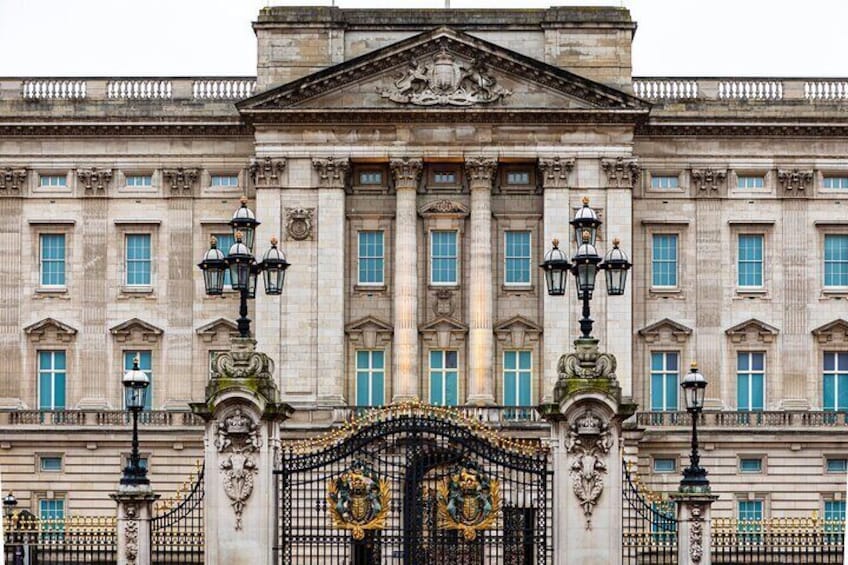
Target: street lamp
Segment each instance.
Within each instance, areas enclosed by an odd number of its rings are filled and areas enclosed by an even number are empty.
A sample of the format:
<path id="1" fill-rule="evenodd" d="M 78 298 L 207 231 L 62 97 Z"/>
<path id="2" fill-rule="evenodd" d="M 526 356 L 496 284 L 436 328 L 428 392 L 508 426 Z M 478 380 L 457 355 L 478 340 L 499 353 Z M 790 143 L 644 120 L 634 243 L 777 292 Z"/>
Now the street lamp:
<path id="1" fill-rule="evenodd" d="M 544 262 L 539 266 L 544 270 L 547 284 L 548 294 L 552 296 L 564 295 L 569 272 L 575 277 L 578 299 L 582 301 L 582 317 L 580 325 L 583 338 L 590 338 L 593 325 L 593 321 L 590 316 L 590 303 L 598 271 L 606 271 L 607 295 L 622 295 L 625 289 L 627 272 L 632 266 L 624 252 L 619 249 L 619 239 L 613 239 L 613 247 L 602 259 L 595 246 L 598 228 L 602 222 L 593 209 L 589 207 L 589 199 L 584 197 L 582 206 L 570 222 L 574 229 L 574 239 L 577 250 L 570 263 L 565 253 L 559 249 L 557 239 L 553 239 L 553 248 L 546 253 Z"/>
<path id="2" fill-rule="evenodd" d="M 18 502 L 11 491 L 2 499 L 3 506 L 3 510 L 4 514 L 7 519 L 7 523 L 11 526 L 11 521 L 13 517 L 15 507 L 17 506 Z"/>
<path id="3" fill-rule="evenodd" d="M 127 408 L 132 414 L 133 425 L 132 448 L 130 458 L 119 482 L 123 485 L 137 486 L 149 484 L 149 480 L 146 476 L 147 470 L 140 465 L 138 433 L 138 414 L 144 408 L 146 392 L 150 383 L 148 375 L 139 368 L 139 356 L 136 355 L 133 362 L 133 368 L 123 376 L 122 383 L 125 388 L 125 403 Z"/>
<path id="4" fill-rule="evenodd" d="M 289 265 L 283 252 L 277 248 L 277 238 L 271 238 L 271 246 L 263 256 L 262 261 L 257 262 L 252 252 L 256 228 L 260 223 L 247 205 L 247 197 L 242 197 L 241 206 L 237 209 L 229 223 L 233 231 L 234 242 L 226 255 L 217 248 L 216 238 L 210 238 L 210 248 L 205 254 L 198 266 L 203 272 L 206 292 L 209 296 L 221 295 L 223 291 L 224 273 L 229 270 L 233 290 L 239 291 L 240 297 L 239 317 L 237 322 L 240 338 L 250 338 L 250 320 L 248 316 L 247 300 L 255 298 L 258 273 L 264 273 L 265 292 L 269 295 L 277 295 L 281 294 L 285 278 L 285 272 Z"/>
<path id="5" fill-rule="evenodd" d="M 705 390 L 707 382 L 702 374 L 698 371 L 697 363 L 693 362 L 689 371 L 681 383 L 687 410 L 692 416 L 692 431 L 690 464 L 683 472 L 684 477 L 680 484 L 680 490 L 686 492 L 709 492 L 709 483 L 706 470 L 700 466 L 700 458 L 698 452 L 697 427 L 697 420 L 704 407 Z"/>

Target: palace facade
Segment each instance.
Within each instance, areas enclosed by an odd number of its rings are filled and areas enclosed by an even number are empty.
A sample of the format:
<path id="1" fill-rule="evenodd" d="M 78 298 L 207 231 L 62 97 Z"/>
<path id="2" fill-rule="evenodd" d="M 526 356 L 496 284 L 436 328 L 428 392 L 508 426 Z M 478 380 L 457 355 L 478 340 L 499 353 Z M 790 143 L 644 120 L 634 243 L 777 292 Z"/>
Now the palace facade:
<path id="1" fill-rule="evenodd" d="M 0 458 L 4 488 L 35 514 L 114 512 L 111 499 L 131 439 L 122 405 L 121 377 L 137 354 L 152 381 L 149 409 L 142 417 L 141 444 L 155 489 L 167 496 L 186 478 L 202 454 L 203 423 L 188 411 L 188 402 L 203 400 L 212 354 L 225 350 L 236 331 L 237 293 L 206 297 L 198 264 L 214 235 L 223 250 L 233 242 L 227 223 L 245 194 L 260 221 L 255 252 L 259 256 L 276 235 L 291 264 L 281 298 L 258 294 L 250 315 L 259 349 L 272 357 L 281 398 L 297 410 L 283 426 L 285 437 L 307 437 L 338 425 L 359 408 L 412 399 L 452 406 L 520 438 L 547 438 L 547 424 L 531 408 L 552 398 L 560 356 L 571 351 L 581 312 L 571 281 L 564 297 L 548 296 L 538 266 L 555 237 L 568 255 L 576 251 L 569 222 L 586 198 L 603 221 L 597 244 L 603 254 L 616 236 L 634 264 L 624 296 L 607 297 L 601 281 L 591 306 L 601 350 L 616 356 L 618 382 L 640 411 L 627 422 L 621 453 L 636 464 L 642 480 L 657 492 L 674 491 L 687 461 L 690 426 L 678 385 L 690 362 L 697 360 L 709 383 L 701 439 L 719 517 L 844 516 L 848 383 L 848 81 L 831 79 L 632 77 L 631 44 L 637 26 L 626 9 L 561 7 L 544 10 L 347 10 L 325 7 L 262 9 L 254 25 L 259 47 L 256 78 L 0 78 L 0 226 L 6 255 L 0 266 Z"/>

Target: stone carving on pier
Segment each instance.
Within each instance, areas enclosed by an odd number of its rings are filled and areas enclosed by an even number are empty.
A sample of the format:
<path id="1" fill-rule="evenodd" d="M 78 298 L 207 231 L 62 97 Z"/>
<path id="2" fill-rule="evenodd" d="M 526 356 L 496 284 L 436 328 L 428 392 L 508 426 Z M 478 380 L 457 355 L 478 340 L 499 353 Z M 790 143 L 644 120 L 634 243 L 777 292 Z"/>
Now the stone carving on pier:
<path id="1" fill-rule="evenodd" d="M 180 167 L 175 169 L 163 169 L 162 174 L 165 181 L 171 188 L 172 194 L 190 196 L 193 188 L 199 178 L 200 170 L 196 168 L 184 168 Z"/>
<path id="2" fill-rule="evenodd" d="M 640 177 L 641 172 L 641 168 L 636 158 L 624 157 L 620 156 L 614 159 L 601 159 L 601 168 L 607 177 L 609 188 L 634 188 Z"/>
<path id="3" fill-rule="evenodd" d="M 249 166 L 249 171 L 255 187 L 268 186 L 279 186 L 283 171 L 286 166 L 286 159 L 281 157 L 265 157 L 263 158 L 251 158 Z"/>
<path id="4" fill-rule="evenodd" d="M 319 178 L 320 187 L 325 188 L 344 188 L 346 184 L 348 174 L 350 170 L 350 161 L 346 158 L 314 158 L 312 162 L 318 174 Z"/>
<path id="5" fill-rule="evenodd" d="M 0 195 L 7 195 L 13 192 L 19 192 L 24 188 L 27 177 L 27 168 L 16 168 L 8 167 L 0 170 Z"/>
<path id="6" fill-rule="evenodd" d="M 100 193 L 104 192 L 107 188 L 113 177 L 112 169 L 100 169 L 96 168 L 87 168 L 77 169 L 77 176 L 81 184 L 85 189 L 87 193 L 95 192 Z"/>
<path id="7" fill-rule="evenodd" d="M 288 239 L 293 240 L 300 241 L 312 239 L 313 235 L 313 226 L 314 208 L 286 208 L 286 232 Z"/>
<path id="8" fill-rule="evenodd" d="M 471 106 L 479 104 L 489 104 L 510 96 L 512 92 L 499 85 L 482 61 L 477 59 L 467 63 L 459 60 L 443 49 L 429 62 L 413 59 L 409 61 L 408 68 L 393 83 L 389 88 L 379 90 L 381 96 L 397 103 L 424 106 L 444 105 L 453 106 Z"/>
<path id="9" fill-rule="evenodd" d="M 229 351 L 217 353 L 213 358 L 212 365 L 212 378 L 252 378 L 273 380 L 274 363 L 266 354 L 256 351 L 248 344 L 242 344 L 243 338 L 239 338 L 237 342 L 238 346 Z"/>
<path id="10" fill-rule="evenodd" d="M 605 379 L 616 380 L 615 372 L 617 364 L 614 354 L 600 353 L 595 340 L 576 340 L 575 345 L 575 352 L 564 355 L 560 357 L 557 367 L 560 379 Z"/>
<path id="11" fill-rule="evenodd" d="M 694 186 L 698 192 L 716 193 L 724 186 L 727 176 L 727 170 L 705 168 L 707 169 L 691 169 L 691 178 Z"/>
<path id="12" fill-rule="evenodd" d="M 136 565 L 139 551 L 139 512 L 138 505 L 134 503 L 126 503 L 124 510 L 124 535 L 126 542 L 125 551 L 126 565 Z"/>
<path id="13" fill-rule="evenodd" d="M 551 158 L 540 158 L 538 162 L 539 169 L 542 174 L 543 188 L 568 188 L 569 176 L 575 165 L 575 158 L 563 158 L 556 156 Z"/>
<path id="14" fill-rule="evenodd" d="M 262 445 L 259 427 L 241 408 L 236 408 L 219 422 L 214 443 L 219 453 L 223 454 L 219 467 L 222 477 L 224 490 L 230 500 L 236 518 L 235 529 L 242 530 L 242 514 L 247 501 L 252 493 L 254 485 L 254 477 L 259 470 L 253 455 Z"/>
<path id="15" fill-rule="evenodd" d="M 607 465 L 605 459 L 613 444 L 612 436 L 608 424 L 591 410 L 587 409 L 570 425 L 565 442 L 566 450 L 572 457 L 569 473 L 573 491 L 581 505 L 586 522 L 586 530 L 591 529 L 591 520 L 594 509 L 604 489 L 604 479 L 607 474 Z"/>
<path id="16" fill-rule="evenodd" d="M 778 181 L 785 192 L 789 193 L 796 192 L 803 192 L 812 185 L 814 174 L 813 169 L 807 170 L 793 169 L 789 170 L 779 169 L 777 174 Z"/>
<path id="17" fill-rule="evenodd" d="M 691 509 L 691 513 L 689 531 L 689 550 L 692 563 L 700 563 L 703 556 L 703 508 L 699 505 L 693 505 Z"/>

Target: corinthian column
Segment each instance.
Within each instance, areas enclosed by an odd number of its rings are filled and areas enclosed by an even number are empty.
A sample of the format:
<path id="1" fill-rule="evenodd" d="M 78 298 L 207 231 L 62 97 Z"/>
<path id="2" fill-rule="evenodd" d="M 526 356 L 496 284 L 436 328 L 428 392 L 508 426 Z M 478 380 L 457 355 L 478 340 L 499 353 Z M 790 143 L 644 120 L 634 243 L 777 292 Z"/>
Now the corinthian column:
<path id="1" fill-rule="evenodd" d="M 392 159 L 390 166 L 395 181 L 396 195 L 396 219 L 395 223 L 394 270 L 393 321 L 394 328 L 393 345 L 393 402 L 420 398 L 418 362 L 418 283 L 417 260 L 398 260 L 401 255 L 408 257 L 417 257 L 417 215 L 416 198 L 418 182 L 423 166 L 422 159 Z"/>
<path id="2" fill-rule="evenodd" d="M 469 309 L 469 358 L 468 403 L 480 405 L 495 404 L 494 387 L 493 360 L 494 354 L 492 276 L 492 250 L 491 231 L 492 225 L 491 196 L 492 182 L 497 166 L 496 160 L 482 157 L 467 159 L 465 163 L 471 194 L 470 296 Z"/>

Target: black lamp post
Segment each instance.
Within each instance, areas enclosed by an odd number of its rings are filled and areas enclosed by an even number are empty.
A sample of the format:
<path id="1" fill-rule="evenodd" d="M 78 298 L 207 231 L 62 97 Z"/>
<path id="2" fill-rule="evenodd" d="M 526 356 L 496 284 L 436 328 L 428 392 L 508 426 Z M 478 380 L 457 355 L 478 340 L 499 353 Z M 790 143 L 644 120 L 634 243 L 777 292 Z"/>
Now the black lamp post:
<path id="1" fill-rule="evenodd" d="M 148 485 L 150 480 L 146 477 L 147 470 L 140 465 L 138 433 L 138 414 L 144 408 L 146 392 L 150 382 L 146 373 L 139 368 L 139 358 L 137 354 L 133 363 L 133 368 L 124 375 L 122 383 L 125 388 L 125 401 L 127 409 L 132 413 L 133 426 L 132 447 L 130 458 L 127 465 L 124 469 L 120 484 L 133 486 Z"/>
<path id="2" fill-rule="evenodd" d="M 589 200 L 584 196 L 583 206 L 569 223 L 574 227 L 574 240 L 577 247 L 577 252 L 570 262 L 564 252 L 558 248 L 559 240 L 553 239 L 553 248 L 546 253 L 544 262 L 540 266 L 545 272 L 548 294 L 554 296 L 564 295 L 568 273 L 574 275 L 577 287 L 578 299 L 582 301 L 582 317 L 580 325 L 583 338 L 590 338 L 594 321 L 590 318 L 590 304 L 598 270 L 606 271 L 607 291 L 608 295 L 620 295 L 624 294 L 628 269 L 632 266 L 624 252 L 619 249 L 619 239 L 613 239 L 613 247 L 602 260 L 595 246 L 598 228 L 602 223 L 593 209 L 588 206 Z"/>
<path id="3" fill-rule="evenodd" d="M 709 492 L 709 487 L 706 470 L 700 466 L 700 458 L 698 453 L 697 422 L 699 416 L 703 409 L 707 382 L 702 374 L 698 371 L 697 363 L 693 362 L 690 369 L 681 383 L 684 394 L 687 410 L 692 416 L 692 431 L 690 464 L 683 472 L 684 477 L 680 484 L 680 490 L 684 492 Z"/>
<path id="4" fill-rule="evenodd" d="M 235 242 L 230 248 L 226 256 L 217 247 L 217 241 L 213 236 L 210 240 L 210 248 L 197 266 L 203 271 L 206 293 L 211 296 L 223 294 L 224 274 L 229 268 L 232 288 L 240 293 L 239 317 L 237 321 L 240 338 L 250 338 L 250 320 L 248 316 L 247 300 L 255 298 L 257 278 L 259 273 L 264 273 L 265 293 L 272 296 L 281 294 L 285 278 L 285 272 L 289 265 L 283 252 L 277 248 L 277 238 L 271 238 L 271 246 L 266 252 L 261 261 L 257 262 L 252 252 L 256 228 L 260 223 L 247 206 L 247 199 L 242 197 L 241 206 L 237 209 L 229 223 L 232 229 Z"/>
<path id="5" fill-rule="evenodd" d="M 14 510 L 18 503 L 11 491 L 2 499 L 4 516 L 6 517 L 8 523 L 11 527 L 11 521 L 14 514 Z"/>

